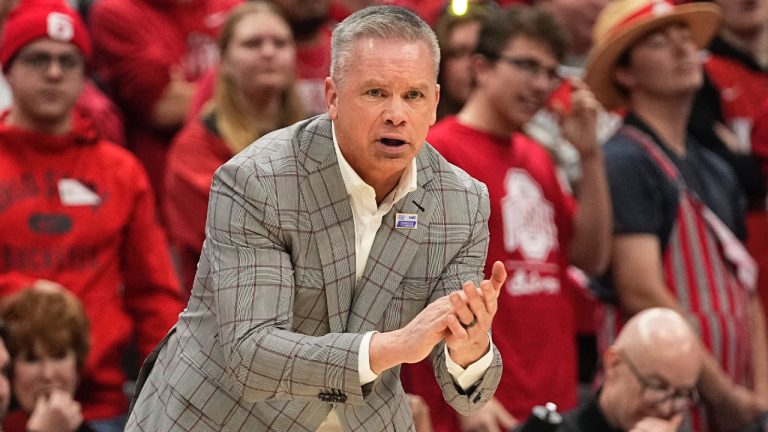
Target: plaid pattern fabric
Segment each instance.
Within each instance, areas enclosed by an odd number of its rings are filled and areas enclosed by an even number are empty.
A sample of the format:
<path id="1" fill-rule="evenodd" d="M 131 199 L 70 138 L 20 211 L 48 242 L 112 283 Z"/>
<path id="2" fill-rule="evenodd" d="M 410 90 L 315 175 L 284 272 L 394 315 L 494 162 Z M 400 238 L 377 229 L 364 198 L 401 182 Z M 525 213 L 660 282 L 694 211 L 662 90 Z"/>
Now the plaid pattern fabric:
<path id="1" fill-rule="evenodd" d="M 372 330 L 389 331 L 404 327 L 428 303 L 459 288 L 464 280 L 480 281 L 487 250 L 489 205 L 486 187 L 447 162 L 427 144 L 417 156 L 419 188 L 398 202 L 382 221 L 361 280 L 355 282 L 354 222 L 334 151 L 329 117 L 322 115 L 265 136 L 217 171 L 211 191 L 205 242 L 188 308 L 180 316 L 176 332 L 163 348 L 129 419 L 126 431 L 314 431 L 334 407 L 345 430 L 364 431 L 412 431 L 411 413 L 399 380 L 399 367 L 384 372 L 372 383 L 361 387 L 357 370 L 359 345 L 364 332 Z M 467 394 L 460 393 L 445 368 L 442 343 L 432 353 L 436 376 L 448 401 L 463 415 L 490 399 L 501 377 L 501 359 L 498 353 L 480 383 Z M 395 213 L 418 214 L 418 229 L 395 228 Z"/>

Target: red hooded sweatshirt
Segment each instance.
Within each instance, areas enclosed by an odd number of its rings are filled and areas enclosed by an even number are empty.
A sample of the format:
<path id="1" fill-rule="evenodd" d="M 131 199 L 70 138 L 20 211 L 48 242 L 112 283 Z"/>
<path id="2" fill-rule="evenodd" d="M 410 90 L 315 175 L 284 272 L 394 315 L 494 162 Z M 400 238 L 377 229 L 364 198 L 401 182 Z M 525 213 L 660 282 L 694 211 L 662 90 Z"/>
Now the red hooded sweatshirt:
<path id="1" fill-rule="evenodd" d="M 84 366 L 78 400 L 82 402 L 85 419 L 92 420 L 119 416 L 126 412 L 127 402 L 122 390 L 125 377 L 121 364 L 126 347 L 135 334 L 142 359 L 173 325 L 182 307 L 179 286 L 172 267 L 164 234 L 155 217 L 153 195 L 145 172 L 135 157 L 122 147 L 100 139 L 89 121 L 75 114 L 72 132 L 59 137 L 0 124 L 0 295 L 6 295 L 24 287 L 38 279 L 52 280 L 68 288 L 81 300 L 90 323 L 91 349 Z"/>

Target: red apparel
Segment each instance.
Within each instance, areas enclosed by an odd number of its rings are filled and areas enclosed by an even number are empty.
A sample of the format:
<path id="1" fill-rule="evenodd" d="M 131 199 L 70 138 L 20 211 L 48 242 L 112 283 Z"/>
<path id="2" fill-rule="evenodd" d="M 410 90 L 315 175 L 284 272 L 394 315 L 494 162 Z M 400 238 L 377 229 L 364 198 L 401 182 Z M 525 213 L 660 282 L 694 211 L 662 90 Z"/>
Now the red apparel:
<path id="1" fill-rule="evenodd" d="M 768 316 L 768 283 L 764 282 L 766 278 L 765 269 L 768 269 L 768 263 L 765 262 L 768 258 L 768 244 L 765 240 L 768 236 L 768 224 L 765 220 L 759 221 L 753 221 L 749 226 L 749 236 L 747 240 L 747 248 L 758 261 L 760 266 L 761 274 L 759 277 L 758 290 L 764 310 Z M 756 116 L 751 138 L 753 155 L 758 159 L 764 175 L 768 179 L 768 99 L 767 97 L 761 108 Z M 768 218 L 768 213 L 762 213 L 763 218 Z"/>
<path id="2" fill-rule="evenodd" d="M 505 263 L 508 275 L 499 299 L 498 311 L 493 323 L 493 342 L 504 358 L 504 371 L 495 396 L 517 419 L 526 419 L 533 406 L 552 401 L 562 410 L 574 408 L 577 402 L 577 363 L 572 292 L 565 281 L 575 208 L 574 200 L 563 191 L 552 159 L 544 148 L 526 136 L 519 134 L 512 139 L 496 137 L 461 124 L 452 116 L 441 121 L 430 130 L 427 140 L 448 160 L 488 186 L 491 204 L 491 215 L 489 221 L 490 239 L 486 270 L 489 275 L 492 263 L 499 260 Z M 457 431 L 456 413 L 444 402 L 426 361 L 414 366 L 404 367 L 403 383 L 406 390 L 423 396 L 429 406 L 436 431 Z"/>
<path id="3" fill-rule="evenodd" d="M 197 120 L 190 123 L 182 129 L 174 140 L 169 151 L 167 171 L 165 179 L 166 194 L 162 204 L 168 229 L 168 234 L 179 255 L 183 289 L 190 293 L 205 236 L 205 227 L 209 192 L 215 170 L 234 155 L 222 139 L 201 121 Z"/>
<path id="4" fill-rule="evenodd" d="M 761 165 L 764 178 L 768 179 L 767 143 L 760 138 L 760 132 L 754 129 L 766 126 L 759 124 L 766 119 L 759 118 L 763 105 L 768 98 L 768 69 L 762 68 L 750 57 L 722 41 L 716 40 L 711 48 L 705 67 L 707 75 L 718 92 L 723 116 L 727 126 L 731 128 L 743 142 L 749 143 L 743 152 L 755 156 Z M 765 312 L 768 313 L 768 244 L 765 240 L 768 236 L 768 213 L 763 200 L 760 207 L 751 210 L 747 215 L 747 232 L 746 247 L 759 264 L 758 292 Z"/>
<path id="5" fill-rule="evenodd" d="M 92 119 L 94 126 L 98 129 L 100 136 L 109 141 L 125 147 L 125 130 L 122 115 L 116 105 L 94 84 L 92 80 L 88 79 L 85 84 L 76 102 L 75 108 L 85 116 Z"/>
<path id="6" fill-rule="evenodd" d="M 331 48 L 331 27 L 323 27 L 315 42 L 310 45 L 297 45 L 296 57 L 296 74 L 297 78 L 296 87 L 299 97 L 309 115 L 323 114 L 326 110 L 324 81 L 326 77 L 330 76 Z"/>
<path id="7" fill-rule="evenodd" d="M 159 201 L 162 197 L 162 186 L 167 148 L 178 129 L 163 130 L 152 126 L 151 116 L 154 108 L 170 81 L 170 71 L 178 70 L 188 81 L 196 81 L 219 60 L 215 39 L 230 9 L 242 0 L 100 0 L 91 7 L 89 16 L 94 47 L 94 65 L 96 73 L 105 82 L 125 113 L 129 147 L 144 164 Z"/>
<path id="8" fill-rule="evenodd" d="M 88 420 L 112 418 L 126 413 L 127 404 L 122 387 L 126 377 L 120 363 L 128 344 L 135 333 L 141 355 L 145 357 L 175 322 L 182 307 L 179 288 L 171 263 L 164 235 L 155 218 L 153 195 L 145 173 L 137 159 L 123 148 L 98 138 L 93 126 L 79 115 L 74 115 L 72 132 L 62 136 L 53 136 L 0 124 L 0 221 L 0 295 L 8 295 L 40 279 L 56 281 L 71 290 L 82 302 L 90 324 L 92 346 L 84 366 L 78 399 L 83 405 L 83 415 Z"/>

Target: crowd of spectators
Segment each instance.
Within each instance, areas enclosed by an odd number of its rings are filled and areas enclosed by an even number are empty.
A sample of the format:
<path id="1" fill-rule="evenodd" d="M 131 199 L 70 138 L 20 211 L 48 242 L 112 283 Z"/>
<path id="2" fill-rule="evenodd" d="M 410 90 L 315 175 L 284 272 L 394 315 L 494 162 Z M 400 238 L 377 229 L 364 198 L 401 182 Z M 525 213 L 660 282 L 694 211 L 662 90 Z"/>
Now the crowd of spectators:
<path id="1" fill-rule="evenodd" d="M 190 293 L 204 243 L 209 191 L 214 171 L 258 138 L 326 110 L 332 26 L 359 8 L 382 3 L 410 8 L 435 28 L 441 51 L 437 121 L 427 139 L 444 157 L 487 185 L 491 201 L 489 264 L 501 260 L 509 274 L 493 326 L 493 340 L 505 363 L 497 396 L 472 418 L 455 414 L 443 400 L 427 361 L 402 368 L 418 431 L 500 431 L 522 426 L 534 406 L 554 401 L 562 411 L 575 410 L 569 422 L 600 412 L 600 430 L 737 431 L 768 410 L 768 333 L 764 319 L 768 296 L 768 0 L 451 0 L 0 0 L 0 110 L 0 315 L 3 319 L 0 375 L 0 415 L 12 398 L 5 431 L 120 431 L 125 424 L 131 380 L 138 364 L 171 328 Z M 643 416 L 622 412 L 622 392 L 661 396 Z M 650 385 L 642 368 L 659 371 Z M 661 331 L 662 324 L 676 330 L 674 339 Z M 46 369 L 50 383 L 38 384 Z"/>

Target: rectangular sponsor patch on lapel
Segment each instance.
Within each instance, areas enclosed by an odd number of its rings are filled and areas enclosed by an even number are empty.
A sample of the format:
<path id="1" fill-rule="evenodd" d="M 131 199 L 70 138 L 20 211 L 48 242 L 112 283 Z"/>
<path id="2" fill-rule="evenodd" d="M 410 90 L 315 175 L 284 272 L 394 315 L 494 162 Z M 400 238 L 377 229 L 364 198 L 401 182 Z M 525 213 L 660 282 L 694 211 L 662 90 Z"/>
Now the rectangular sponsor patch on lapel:
<path id="1" fill-rule="evenodd" d="M 395 228 L 402 229 L 417 229 L 417 221 L 418 217 L 417 214 L 397 213 L 395 215 Z"/>

